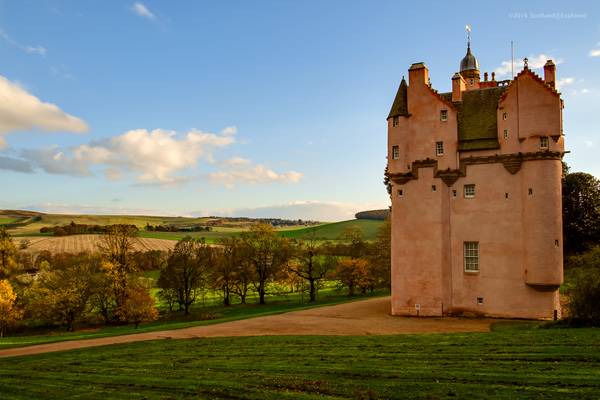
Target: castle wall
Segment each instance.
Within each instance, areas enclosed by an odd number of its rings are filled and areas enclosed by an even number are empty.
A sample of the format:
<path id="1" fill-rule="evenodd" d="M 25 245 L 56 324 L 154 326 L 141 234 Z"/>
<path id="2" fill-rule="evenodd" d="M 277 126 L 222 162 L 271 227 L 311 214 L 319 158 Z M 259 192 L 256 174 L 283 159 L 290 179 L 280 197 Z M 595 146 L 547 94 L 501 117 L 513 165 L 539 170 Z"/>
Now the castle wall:
<path id="1" fill-rule="evenodd" d="M 400 117 L 396 127 L 388 120 L 388 169 L 390 174 L 406 174 L 392 185 L 392 314 L 430 316 L 463 313 L 501 317 L 550 319 L 556 310 L 560 314 L 558 287 L 562 282 L 561 160 L 564 143 L 562 133 L 562 102 L 557 94 L 529 71 L 523 71 L 501 99 L 497 112 L 499 149 L 457 153 L 457 116 L 454 107 L 445 102 L 426 84 L 427 70 L 411 67 L 408 91 L 408 116 Z M 479 268 L 478 272 L 464 271 L 464 242 L 479 242 Z M 456 181 L 449 187 L 434 173 L 447 170 L 461 172 Z M 502 155 L 512 155 L 522 159 L 510 168 L 502 164 Z M 458 158 L 491 157 L 480 164 L 464 161 L 461 169 Z M 464 198 L 465 184 L 475 184 L 475 198 Z M 435 145 L 437 141 L 444 141 L 444 156 L 436 156 Z M 392 145 L 399 145 L 400 155 L 398 161 L 391 158 Z M 448 110 L 448 121 L 440 121 L 440 110 Z M 541 148 L 541 137 L 548 137 L 548 148 Z M 428 160 L 420 166 L 412 162 Z M 504 139 L 504 129 L 508 129 L 508 137 Z"/>

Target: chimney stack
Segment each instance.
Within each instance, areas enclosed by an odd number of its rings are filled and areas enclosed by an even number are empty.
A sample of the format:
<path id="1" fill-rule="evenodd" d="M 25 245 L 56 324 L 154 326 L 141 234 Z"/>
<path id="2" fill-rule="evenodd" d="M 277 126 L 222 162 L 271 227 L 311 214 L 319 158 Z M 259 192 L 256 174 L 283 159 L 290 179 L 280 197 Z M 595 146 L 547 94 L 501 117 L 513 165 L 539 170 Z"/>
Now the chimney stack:
<path id="1" fill-rule="evenodd" d="M 455 73 L 453 77 L 452 78 L 452 100 L 453 102 L 457 102 L 462 100 L 462 92 L 466 90 L 466 83 L 465 81 L 459 73 Z"/>
<path id="2" fill-rule="evenodd" d="M 429 76 L 428 69 L 424 63 L 420 61 L 420 63 L 413 63 L 409 69 L 409 86 L 412 86 L 413 84 L 420 85 L 429 85 Z"/>
<path id="3" fill-rule="evenodd" d="M 548 60 L 544 66 L 544 82 L 554 88 L 556 87 L 556 66 L 553 62 L 552 60 Z"/>

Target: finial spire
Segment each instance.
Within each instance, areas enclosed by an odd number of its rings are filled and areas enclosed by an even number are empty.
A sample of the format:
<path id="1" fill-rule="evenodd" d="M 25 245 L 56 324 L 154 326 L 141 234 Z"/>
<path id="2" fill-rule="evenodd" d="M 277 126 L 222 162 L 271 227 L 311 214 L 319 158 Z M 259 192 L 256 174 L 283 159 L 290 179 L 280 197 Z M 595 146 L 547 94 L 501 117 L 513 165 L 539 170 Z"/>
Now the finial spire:
<path id="1" fill-rule="evenodd" d="M 467 42 L 468 48 L 470 48 L 471 38 L 471 29 L 470 25 L 466 25 L 465 30 L 466 28 L 467 34 Z"/>

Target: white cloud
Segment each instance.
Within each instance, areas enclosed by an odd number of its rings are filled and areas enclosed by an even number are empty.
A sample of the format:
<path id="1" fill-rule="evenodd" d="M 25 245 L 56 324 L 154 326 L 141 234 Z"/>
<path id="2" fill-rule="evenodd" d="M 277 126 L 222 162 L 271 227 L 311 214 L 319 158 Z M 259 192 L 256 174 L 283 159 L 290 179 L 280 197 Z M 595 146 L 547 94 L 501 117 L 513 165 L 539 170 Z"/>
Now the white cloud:
<path id="1" fill-rule="evenodd" d="M 322 201 L 294 201 L 289 203 L 249 208 L 240 208 L 224 210 L 203 210 L 190 213 L 195 216 L 209 216 L 213 215 L 227 217 L 273 218 L 299 219 L 321 221 L 340 221 L 354 219 L 354 215 L 358 212 L 366 210 L 387 208 L 386 204 L 361 204 Z"/>
<path id="2" fill-rule="evenodd" d="M 233 188 L 237 184 L 255 184 L 281 182 L 286 183 L 297 183 L 302 179 L 303 175 L 302 173 L 291 171 L 283 173 L 278 173 L 261 164 L 252 165 L 250 160 L 237 157 L 222 162 L 223 170 L 210 173 L 208 175 L 209 180 L 214 183 L 221 184 L 229 188 Z"/>
<path id="3" fill-rule="evenodd" d="M 554 57 L 543 54 L 536 55 L 528 56 L 528 67 L 531 69 L 538 69 L 542 68 L 548 60 L 553 60 L 556 65 L 560 64 L 564 61 L 562 59 L 558 59 Z M 511 73 L 511 60 L 501 61 L 501 65 L 497 68 L 495 70 L 496 75 L 500 77 L 509 76 Z M 515 60 L 515 74 L 524 67 L 524 60 Z"/>
<path id="4" fill-rule="evenodd" d="M 38 45 L 33 46 L 29 45 L 24 45 L 18 42 L 13 39 L 4 31 L 0 29 L 0 38 L 12 46 L 13 46 L 28 54 L 36 54 L 41 56 L 45 56 L 48 50 L 42 46 Z"/>
<path id="5" fill-rule="evenodd" d="M 135 2 L 132 7 L 131 10 L 136 14 L 139 16 L 153 20 L 157 18 L 156 17 L 143 3 L 139 2 Z"/>
<path id="6" fill-rule="evenodd" d="M 592 49 L 591 51 L 590 49 L 589 56 L 592 57 L 600 57 L 600 49 Z"/>
<path id="7" fill-rule="evenodd" d="M 563 77 L 565 78 L 561 78 L 556 81 L 556 86 L 557 90 L 559 90 L 566 86 L 573 84 L 575 82 L 575 78 L 571 77 Z"/>
<path id="8" fill-rule="evenodd" d="M 78 146 L 68 149 L 63 149 L 56 147 L 32 150 L 23 150 L 22 157 L 48 173 L 82 176 L 91 175 L 93 166 L 104 167 L 105 176 L 110 180 L 115 180 L 133 173 L 138 183 L 145 184 L 174 184 L 190 178 L 180 173 L 196 166 L 201 159 L 212 160 L 212 149 L 229 146 L 235 142 L 236 127 L 228 127 L 218 134 L 193 130 L 179 136 L 176 132 L 159 129 L 150 131 L 143 129 L 132 130 L 106 140 Z"/>
<path id="9" fill-rule="evenodd" d="M 586 88 L 583 88 L 581 91 L 581 93 L 585 94 L 590 93 L 590 90 Z"/>
<path id="10" fill-rule="evenodd" d="M 30 130 L 34 129 L 51 132 L 67 132 L 82 133 L 88 130 L 87 124 L 81 119 L 66 113 L 54 104 L 42 102 L 41 100 L 29 93 L 19 85 L 0 76 L 0 148 L 6 147 L 6 143 L 2 135 L 13 132 Z"/>
<path id="11" fill-rule="evenodd" d="M 589 140 L 585 140 L 584 143 L 587 148 L 590 148 L 594 146 L 594 145 L 593 141 Z"/>

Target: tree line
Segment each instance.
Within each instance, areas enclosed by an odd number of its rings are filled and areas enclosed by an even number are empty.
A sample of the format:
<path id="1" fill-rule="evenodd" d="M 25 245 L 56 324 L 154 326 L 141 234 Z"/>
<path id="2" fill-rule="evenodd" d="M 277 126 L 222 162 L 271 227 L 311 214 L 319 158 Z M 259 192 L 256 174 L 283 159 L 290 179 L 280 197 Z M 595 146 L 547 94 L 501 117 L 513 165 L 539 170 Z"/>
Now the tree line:
<path id="1" fill-rule="evenodd" d="M 164 312 L 179 312 L 189 316 L 191 308 L 205 292 L 212 290 L 219 294 L 225 307 L 237 303 L 245 304 L 250 294 L 256 294 L 259 304 L 265 304 L 272 284 L 284 282 L 306 286 L 310 302 L 316 301 L 323 280 L 335 280 L 347 289 L 350 295 L 360 291 L 364 293 L 390 284 L 389 269 L 389 222 L 382 229 L 376 241 L 366 243 L 359 228 L 347 230 L 337 244 L 319 242 L 314 236 L 304 240 L 293 240 L 279 236 L 271 225 L 257 224 L 240 236 L 223 238 L 215 245 L 209 245 L 204 240 L 187 237 L 179 241 L 173 250 L 165 253 L 160 251 L 134 252 L 137 229 L 126 225 L 113 225 L 101 236 L 97 253 L 55 254 L 44 252 L 33 258 L 30 253 L 20 252 L 7 231 L 0 228 L 0 336 L 4 335 L 7 328 L 14 325 L 29 326 L 44 325 L 61 326 L 72 332 L 79 321 L 89 324 L 138 324 L 160 318 L 155 300 L 151 294 L 152 283 L 140 273 L 146 270 L 158 270 L 158 296 L 167 307 Z"/>

